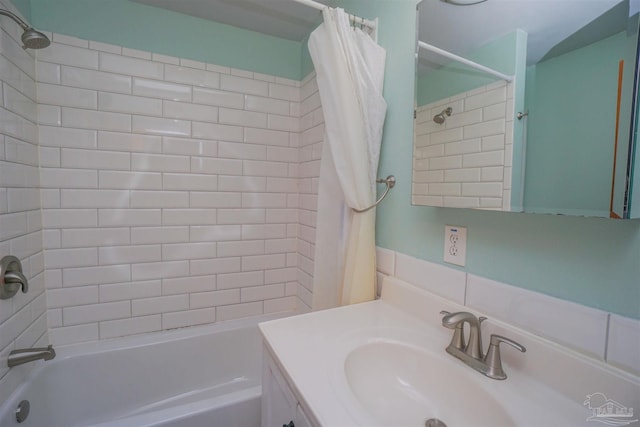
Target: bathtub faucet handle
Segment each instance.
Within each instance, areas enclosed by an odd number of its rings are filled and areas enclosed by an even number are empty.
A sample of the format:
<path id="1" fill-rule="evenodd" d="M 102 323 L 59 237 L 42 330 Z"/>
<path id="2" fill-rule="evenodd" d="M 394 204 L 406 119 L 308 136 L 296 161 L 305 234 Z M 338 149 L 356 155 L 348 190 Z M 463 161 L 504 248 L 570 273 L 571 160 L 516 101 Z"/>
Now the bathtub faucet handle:
<path id="1" fill-rule="evenodd" d="M 16 271 L 5 272 L 4 279 L 6 284 L 15 284 L 20 285 L 23 293 L 28 293 L 28 281 L 22 272 Z"/>
<path id="2" fill-rule="evenodd" d="M 18 258 L 14 256 L 9 255 L 4 257 L 0 261 L 0 299 L 8 299 L 12 297 L 21 289 L 24 294 L 28 291 L 28 281 L 23 272 L 22 264 Z"/>

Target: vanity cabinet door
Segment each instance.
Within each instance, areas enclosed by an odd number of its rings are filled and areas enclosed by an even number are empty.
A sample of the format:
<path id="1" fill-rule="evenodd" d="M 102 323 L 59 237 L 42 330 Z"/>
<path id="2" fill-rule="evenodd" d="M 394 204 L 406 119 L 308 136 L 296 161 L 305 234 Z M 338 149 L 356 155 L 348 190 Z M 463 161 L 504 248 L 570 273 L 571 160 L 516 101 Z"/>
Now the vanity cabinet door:
<path id="1" fill-rule="evenodd" d="M 295 397 L 289 388 L 286 381 L 273 361 L 268 354 L 268 350 L 264 348 L 263 355 L 262 410 L 262 427 L 289 427 L 290 423 L 296 426 L 300 425 L 305 426 L 304 422 L 299 423 L 297 419 L 297 411 L 298 403 Z"/>

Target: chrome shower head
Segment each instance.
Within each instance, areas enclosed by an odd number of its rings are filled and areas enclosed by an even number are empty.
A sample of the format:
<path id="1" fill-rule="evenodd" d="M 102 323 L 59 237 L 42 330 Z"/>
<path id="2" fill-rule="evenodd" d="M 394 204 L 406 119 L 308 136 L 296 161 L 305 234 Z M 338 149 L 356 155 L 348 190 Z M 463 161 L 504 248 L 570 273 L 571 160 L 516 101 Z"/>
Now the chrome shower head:
<path id="1" fill-rule="evenodd" d="M 445 115 L 447 116 L 451 116 L 452 112 L 452 107 L 448 107 L 438 114 L 433 117 L 433 121 L 438 124 L 442 124 L 444 123 L 446 119 Z"/>
<path id="2" fill-rule="evenodd" d="M 0 14 L 8 17 L 15 21 L 24 31 L 21 37 L 23 44 L 23 49 L 31 48 L 32 49 L 39 49 L 44 48 L 50 45 L 50 41 L 46 35 L 29 26 L 29 25 L 16 15 L 8 10 L 0 9 Z"/>
<path id="3" fill-rule="evenodd" d="M 48 47 L 50 45 L 50 41 L 46 35 L 38 31 L 31 27 L 24 30 L 24 32 L 21 37 L 23 44 L 23 50 L 28 48 L 33 49 L 40 49 Z"/>

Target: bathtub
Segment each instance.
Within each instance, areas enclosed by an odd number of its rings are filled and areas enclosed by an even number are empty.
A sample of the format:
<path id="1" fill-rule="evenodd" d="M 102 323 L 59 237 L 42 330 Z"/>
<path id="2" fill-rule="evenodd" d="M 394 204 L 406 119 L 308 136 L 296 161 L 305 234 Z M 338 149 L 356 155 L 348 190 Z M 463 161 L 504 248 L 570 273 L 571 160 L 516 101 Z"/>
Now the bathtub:
<path id="1" fill-rule="evenodd" d="M 56 348 L 57 358 L 46 362 L 35 362 L 39 365 L 28 374 L 27 379 L 0 408 L 0 427 L 236 427 L 260 427 L 261 371 L 261 340 L 257 326 L 257 322 L 276 318 L 265 317 L 223 323 Z M 21 424 L 16 421 L 15 410 L 23 399 L 30 401 L 30 415 Z"/>

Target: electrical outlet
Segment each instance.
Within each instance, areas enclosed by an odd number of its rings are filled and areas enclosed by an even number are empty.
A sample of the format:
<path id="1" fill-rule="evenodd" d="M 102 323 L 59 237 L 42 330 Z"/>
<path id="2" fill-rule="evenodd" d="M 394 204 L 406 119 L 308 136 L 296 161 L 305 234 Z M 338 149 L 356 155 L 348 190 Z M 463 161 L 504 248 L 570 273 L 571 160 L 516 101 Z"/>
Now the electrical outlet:
<path id="1" fill-rule="evenodd" d="M 467 231 L 466 227 L 461 227 L 446 225 L 445 228 L 444 253 L 444 260 L 445 262 L 461 266 L 465 266 L 466 254 L 466 249 Z"/>

